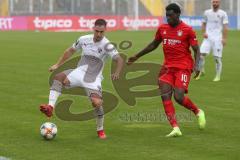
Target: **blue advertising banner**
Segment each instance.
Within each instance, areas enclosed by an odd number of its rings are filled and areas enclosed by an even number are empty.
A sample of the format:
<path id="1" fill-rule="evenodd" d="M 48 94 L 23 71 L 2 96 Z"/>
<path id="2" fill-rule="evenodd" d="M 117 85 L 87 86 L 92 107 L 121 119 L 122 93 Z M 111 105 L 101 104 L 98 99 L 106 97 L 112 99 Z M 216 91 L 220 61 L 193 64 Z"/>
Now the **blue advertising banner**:
<path id="1" fill-rule="evenodd" d="M 195 29 L 200 29 L 201 27 L 203 17 L 201 16 L 181 16 L 181 19 L 186 23 L 193 27 Z M 237 16 L 229 16 L 229 28 L 232 29 L 237 29 Z"/>

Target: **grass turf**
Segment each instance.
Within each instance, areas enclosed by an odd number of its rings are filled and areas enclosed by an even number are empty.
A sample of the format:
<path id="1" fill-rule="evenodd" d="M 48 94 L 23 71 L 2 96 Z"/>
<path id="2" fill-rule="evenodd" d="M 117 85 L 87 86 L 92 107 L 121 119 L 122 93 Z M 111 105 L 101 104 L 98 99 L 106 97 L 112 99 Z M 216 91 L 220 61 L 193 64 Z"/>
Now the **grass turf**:
<path id="1" fill-rule="evenodd" d="M 147 115 L 159 113 L 164 114 L 163 107 L 159 97 L 149 98 L 138 98 L 136 107 L 130 107 L 123 101 L 119 97 L 114 89 L 110 80 L 110 61 L 106 64 L 104 74 L 103 89 L 110 92 L 119 98 L 120 102 L 117 108 L 105 116 L 105 129 L 109 139 L 103 141 L 96 138 L 95 127 L 95 120 L 80 122 L 73 122 L 63 121 L 55 117 L 51 121 L 56 123 L 59 131 L 57 137 L 52 141 L 46 141 L 41 138 L 39 134 L 39 128 L 41 124 L 47 120 L 38 110 L 39 104 L 47 102 L 49 89 L 48 80 L 49 76 L 48 67 L 56 62 L 56 61 L 65 48 L 69 47 L 79 36 L 87 33 L 60 33 L 38 32 L 0 32 L 0 72 L 1 76 L 0 87 L 0 97 L 1 101 L 0 114 L 0 156 L 9 157 L 14 160 L 27 160 L 40 159 L 44 160 L 57 159 L 61 160 L 72 159 L 89 159 L 93 160 L 102 159 L 114 159 L 118 160 L 123 159 L 167 159 L 171 160 L 178 159 L 194 159 L 198 160 L 207 159 L 240 159 L 239 148 L 240 130 L 238 120 L 240 116 L 238 100 L 240 96 L 240 86 L 238 82 L 240 78 L 239 70 L 240 68 L 239 62 L 240 56 L 238 48 L 240 33 L 239 31 L 230 31 L 228 37 L 227 45 L 224 49 L 223 64 L 223 72 L 222 81 L 216 83 L 212 82 L 215 72 L 215 67 L 213 57 L 209 56 L 206 63 L 206 76 L 197 82 L 192 80 L 189 90 L 189 95 L 194 102 L 206 112 L 207 123 L 207 127 L 205 131 L 199 131 L 197 127 L 197 122 L 193 114 L 190 120 L 186 121 L 180 122 L 180 126 L 183 133 L 183 137 L 177 138 L 165 138 L 164 136 L 169 133 L 171 129 L 167 121 L 163 119 L 160 121 L 155 120 L 143 121 L 136 119 L 137 114 Z M 133 42 L 133 47 L 128 50 L 121 51 L 128 55 L 132 55 L 152 40 L 154 33 L 149 31 L 143 32 L 120 32 L 107 32 L 107 36 L 110 40 L 119 44 L 122 40 L 129 40 Z M 82 98 L 70 96 L 62 96 L 61 99 L 68 98 L 76 100 L 70 111 L 77 113 L 92 108 L 86 98 Z M 157 50 L 141 59 L 141 61 L 162 63 L 162 53 L 161 48 Z M 178 114 L 189 114 L 189 111 L 178 105 L 174 105 Z"/>

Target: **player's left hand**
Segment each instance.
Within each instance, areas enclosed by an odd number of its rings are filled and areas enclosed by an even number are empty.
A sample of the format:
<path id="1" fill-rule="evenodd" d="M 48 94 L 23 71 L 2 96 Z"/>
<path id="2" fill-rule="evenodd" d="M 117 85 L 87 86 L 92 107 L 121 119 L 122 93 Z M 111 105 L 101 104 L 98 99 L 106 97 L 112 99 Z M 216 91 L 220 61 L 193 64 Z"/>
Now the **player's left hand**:
<path id="1" fill-rule="evenodd" d="M 59 66 L 58 64 L 55 64 L 53 65 L 49 68 L 50 73 L 51 72 L 52 72 L 56 70 Z"/>
<path id="2" fill-rule="evenodd" d="M 222 43 L 224 47 L 226 44 L 226 39 L 222 39 Z"/>
<path id="3" fill-rule="evenodd" d="M 195 71 L 194 79 L 199 76 L 200 72 L 201 71 Z"/>
<path id="4" fill-rule="evenodd" d="M 119 78 L 119 73 L 116 73 L 116 72 L 111 75 L 112 80 L 118 80 Z"/>

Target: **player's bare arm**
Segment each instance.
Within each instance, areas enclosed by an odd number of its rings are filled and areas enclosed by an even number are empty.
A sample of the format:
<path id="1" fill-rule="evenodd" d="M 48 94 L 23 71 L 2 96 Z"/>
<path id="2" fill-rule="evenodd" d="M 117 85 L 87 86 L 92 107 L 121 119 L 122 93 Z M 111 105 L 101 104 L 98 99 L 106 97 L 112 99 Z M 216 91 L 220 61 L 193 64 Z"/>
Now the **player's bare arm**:
<path id="1" fill-rule="evenodd" d="M 49 68 L 50 73 L 51 72 L 55 70 L 60 66 L 74 54 L 76 50 L 73 48 L 71 47 L 65 50 L 63 55 L 59 58 L 58 62 Z"/>
<path id="2" fill-rule="evenodd" d="M 196 46 L 192 46 L 192 49 L 194 52 L 195 67 L 194 65 L 195 76 L 193 77 L 197 77 L 200 73 L 200 66 L 199 62 L 200 58 L 200 50 L 198 45 L 194 45 Z"/>
<path id="3" fill-rule="evenodd" d="M 208 36 L 206 32 L 206 23 L 204 21 L 202 24 L 201 30 L 202 29 L 203 36 L 204 38 L 208 38 Z"/>
<path id="4" fill-rule="evenodd" d="M 224 47 L 226 44 L 227 34 L 228 28 L 228 24 L 224 24 L 223 27 L 223 34 L 222 43 Z"/>
<path id="5" fill-rule="evenodd" d="M 119 76 L 122 70 L 124 61 L 123 60 L 121 56 L 117 56 L 113 61 L 115 61 L 117 65 L 115 71 L 111 76 L 112 80 L 116 80 L 119 79 Z"/>
<path id="6" fill-rule="evenodd" d="M 161 42 L 161 41 L 154 39 L 150 44 L 138 53 L 133 56 L 129 58 L 127 64 L 130 65 L 136 61 L 138 59 L 146 54 L 150 53 L 151 52 L 157 48 Z"/>

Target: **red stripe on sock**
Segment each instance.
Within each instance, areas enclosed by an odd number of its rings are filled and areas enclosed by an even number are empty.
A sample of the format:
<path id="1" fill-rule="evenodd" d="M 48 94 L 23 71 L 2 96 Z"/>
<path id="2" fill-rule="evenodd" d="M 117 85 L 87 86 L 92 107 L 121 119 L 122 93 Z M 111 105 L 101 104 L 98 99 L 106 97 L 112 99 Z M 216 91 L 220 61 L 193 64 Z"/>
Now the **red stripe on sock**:
<path id="1" fill-rule="evenodd" d="M 183 101 L 182 105 L 186 108 L 194 112 L 195 116 L 199 111 L 199 110 L 197 106 L 187 97 L 185 96 L 183 100 Z"/>
<path id="2" fill-rule="evenodd" d="M 175 109 L 171 100 L 165 100 L 167 101 L 163 101 L 164 108 L 165 112 L 166 115 L 168 120 L 172 127 L 178 127 L 178 126 L 175 114 Z"/>

